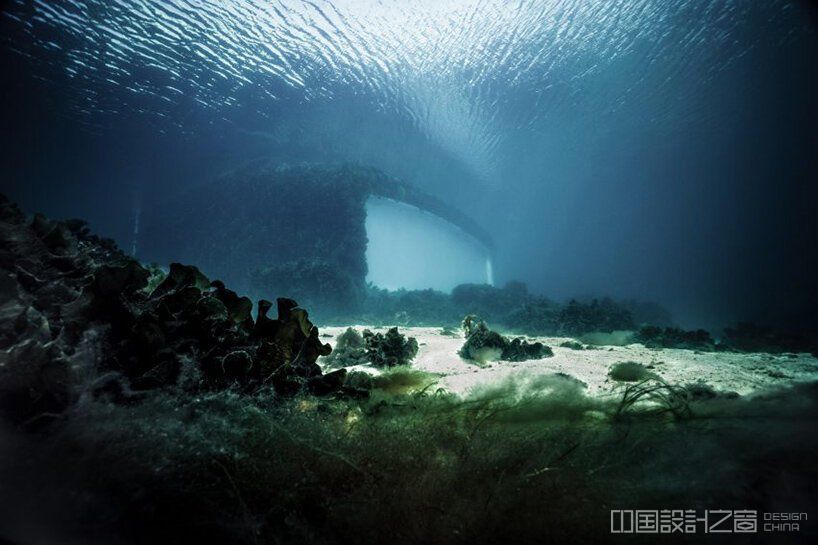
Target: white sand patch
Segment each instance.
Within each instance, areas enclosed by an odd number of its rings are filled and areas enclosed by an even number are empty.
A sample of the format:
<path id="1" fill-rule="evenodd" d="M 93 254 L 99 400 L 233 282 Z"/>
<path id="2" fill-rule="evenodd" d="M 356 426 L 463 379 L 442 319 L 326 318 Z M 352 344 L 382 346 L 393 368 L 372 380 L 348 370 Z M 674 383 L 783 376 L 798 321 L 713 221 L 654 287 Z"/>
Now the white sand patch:
<path id="1" fill-rule="evenodd" d="M 742 395 L 769 387 L 818 380 L 818 359 L 806 354 L 789 355 L 747 354 L 724 352 L 703 352 L 675 349 L 649 349 L 640 344 L 610 347 L 599 347 L 581 350 L 559 347 L 569 338 L 541 337 L 529 337 L 550 346 L 554 353 L 553 357 L 522 362 L 497 361 L 481 366 L 460 357 L 457 352 L 465 342 L 461 332 L 457 337 L 442 335 L 440 328 L 422 327 L 401 327 L 400 332 L 416 338 L 420 346 L 412 367 L 421 370 L 440 375 L 439 386 L 459 395 L 467 395 L 474 387 L 487 385 L 512 377 L 522 381 L 546 374 L 565 373 L 586 383 L 590 395 L 604 395 L 610 393 L 618 383 L 608 378 L 609 367 L 618 362 L 631 361 L 641 363 L 671 384 L 686 384 L 701 381 L 719 390 L 734 391 Z M 332 335 L 321 340 L 334 346 L 334 338 L 347 327 L 325 327 L 321 329 L 322 335 Z M 370 366 L 357 366 L 349 370 L 362 370 L 373 373 L 379 372 Z M 387 329 L 368 327 L 376 332 Z M 352 326 L 361 331 L 365 326 Z"/>

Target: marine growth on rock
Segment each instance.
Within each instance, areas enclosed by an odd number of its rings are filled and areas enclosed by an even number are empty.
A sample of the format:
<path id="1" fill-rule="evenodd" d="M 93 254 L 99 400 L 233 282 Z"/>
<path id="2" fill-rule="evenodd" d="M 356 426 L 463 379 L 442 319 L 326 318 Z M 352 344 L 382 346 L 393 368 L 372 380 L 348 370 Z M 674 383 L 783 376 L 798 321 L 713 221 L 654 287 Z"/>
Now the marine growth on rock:
<path id="1" fill-rule="evenodd" d="M 310 322 L 307 312 L 291 299 L 277 299 L 277 318 L 268 317 L 272 302 L 259 300 L 257 316 L 252 318 L 253 302 L 229 289 L 220 281 L 211 281 L 195 267 L 173 262 L 166 275 L 154 268 L 150 270 L 121 252 L 111 240 L 93 236 L 82 221 L 53 222 L 38 214 L 30 219 L 0 194 L 0 397 L 3 411 L 19 421 L 45 414 L 57 414 L 83 394 L 109 395 L 121 403 L 140 397 L 140 392 L 160 388 L 195 390 L 219 389 L 235 386 L 247 391 L 271 387 L 279 396 L 306 392 L 319 395 L 342 391 L 346 373 L 343 369 L 324 375 L 315 360 L 331 353 L 331 346 L 320 343 L 318 329 Z"/>
<path id="2" fill-rule="evenodd" d="M 470 314 L 463 321 L 463 328 L 466 335 L 466 341 L 459 352 L 461 357 L 482 363 L 494 360 L 519 361 L 549 357 L 554 356 L 551 348 L 539 342 L 529 342 L 520 337 L 508 338 L 490 329 L 485 322 Z"/>

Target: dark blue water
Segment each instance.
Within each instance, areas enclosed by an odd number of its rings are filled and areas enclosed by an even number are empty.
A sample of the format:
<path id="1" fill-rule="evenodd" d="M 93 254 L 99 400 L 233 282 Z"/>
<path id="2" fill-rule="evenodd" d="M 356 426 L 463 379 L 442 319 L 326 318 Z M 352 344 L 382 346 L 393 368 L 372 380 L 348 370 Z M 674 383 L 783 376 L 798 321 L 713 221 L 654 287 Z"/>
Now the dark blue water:
<path id="1" fill-rule="evenodd" d="M 554 299 L 595 294 L 657 301 L 669 307 L 682 325 L 714 327 L 742 318 L 801 325 L 815 323 L 818 183 L 818 44 L 815 13 L 802 2 L 690 1 L 374 1 L 16 1 L 2 4 L 2 190 L 31 210 L 90 219 L 94 228 L 130 248 L 135 220 L 144 202 L 205 181 L 258 156 L 289 163 L 356 161 L 413 183 L 467 213 L 492 235 L 497 247 L 494 266 L 497 282 L 518 279 Z"/>

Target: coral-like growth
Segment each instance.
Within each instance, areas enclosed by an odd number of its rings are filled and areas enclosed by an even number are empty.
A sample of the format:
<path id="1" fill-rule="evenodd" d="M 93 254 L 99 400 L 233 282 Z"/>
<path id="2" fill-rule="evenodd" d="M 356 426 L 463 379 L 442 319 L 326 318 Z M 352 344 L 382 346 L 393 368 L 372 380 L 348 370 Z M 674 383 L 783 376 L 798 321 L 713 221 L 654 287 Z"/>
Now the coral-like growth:
<path id="1" fill-rule="evenodd" d="M 412 337 L 407 338 L 399 332 L 397 327 L 392 327 L 385 333 L 374 333 L 369 330 L 363 330 L 363 337 L 366 348 L 366 357 L 374 367 L 391 367 L 401 365 L 409 365 L 416 355 L 419 347 L 416 339 Z"/>
<path id="2" fill-rule="evenodd" d="M 348 329 L 338 337 L 334 351 L 326 360 L 329 365 L 335 367 L 343 367 L 369 363 L 376 367 L 386 368 L 385 367 L 408 366 L 419 350 L 417 340 L 411 337 L 407 338 L 399 332 L 397 327 L 393 327 L 385 333 L 375 333 L 367 329 L 361 334 L 352 328 Z"/>
<path id="3" fill-rule="evenodd" d="M 464 317 L 463 326 L 466 336 L 466 341 L 459 352 L 461 357 L 481 363 L 494 360 L 522 361 L 553 356 L 553 350 L 539 342 L 530 343 L 520 337 L 510 339 L 488 328 L 487 324 L 473 315 Z"/>
<path id="4" fill-rule="evenodd" d="M 318 340 L 318 331 L 309 320 L 306 312 L 293 300 L 281 298 L 277 300 L 277 319 L 266 316 L 273 304 L 265 300 L 259 301 L 256 321 L 251 318 L 252 304 L 248 298 L 239 296 L 219 282 L 211 282 L 194 267 L 172 263 L 168 277 L 142 301 L 134 301 L 130 310 L 121 316 L 121 323 L 132 332 L 115 356 L 118 366 L 139 387 L 158 387 L 174 382 L 186 357 L 198 361 L 204 387 L 222 387 L 235 382 L 247 387 L 272 386 L 280 393 L 290 395 L 303 390 L 324 394 L 343 383 L 343 374 L 323 376 L 316 361 L 319 356 L 330 354 L 331 348 Z M 143 369 L 139 362 L 150 362 L 151 369 Z"/>
<path id="5" fill-rule="evenodd" d="M 268 386 L 285 395 L 305 391 L 321 395 L 342 388 L 344 371 L 323 375 L 315 359 L 330 353 L 331 347 L 318 342 L 318 331 L 295 301 L 279 298 L 277 319 L 266 317 L 272 303 L 260 300 L 257 319 L 251 318 L 252 303 L 216 281 L 211 282 L 195 267 L 172 263 L 166 276 L 156 269 L 149 270 L 120 252 L 112 241 L 93 236 L 82 221 L 56 222 L 39 215 L 30 220 L 4 197 L 0 196 L 0 292 L 4 298 L 0 310 L 0 392 L 5 410 L 16 419 L 60 412 L 85 389 L 110 394 L 121 401 L 139 391 L 171 386 L 192 389 L 222 388 L 237 383 L 247 390 Z M 95 382 L 84 384 L 101 371 L 109 373 Z"/>

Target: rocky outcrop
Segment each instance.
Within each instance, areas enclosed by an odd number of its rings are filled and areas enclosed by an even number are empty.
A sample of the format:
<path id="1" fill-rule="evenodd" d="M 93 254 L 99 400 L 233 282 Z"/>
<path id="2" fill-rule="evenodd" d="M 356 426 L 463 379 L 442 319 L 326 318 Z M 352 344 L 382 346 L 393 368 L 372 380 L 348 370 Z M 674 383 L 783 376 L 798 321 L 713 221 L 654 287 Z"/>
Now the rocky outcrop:
<path id="1" fill-rule="evenodd" d="M 120 252 L 112 241 L 92 235 L 82 221 L 53 222 L 38 214 L 30 219 L 4 197 L 0 196 L 0 410 L 18 421 L 58 413 L 82 395 L 112 395 L 118 402 L 138 399 L 141 391 L 169 387 L 196 390 L 236 386 L 245 391 L 268 387 L 285 396 L 303 392 L 321 395 L 342 390 L 345 370 L 324 374 L 316 363 L 317 357 L 330 354 L 330 346 L 320 342 L 317 328 L 310 322 L 307 312 L 290 299 L 277 299 L 277 318 L 267 316 L 273 304 L 261 299 L 256 317 L 252 317 L 252 302 L 229 289 L 221 282 L 208 280 L 196 267 L 174 263 L 167 274 L 146 268 Z"/>

